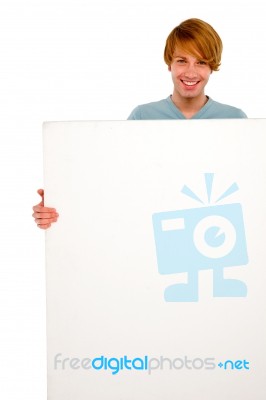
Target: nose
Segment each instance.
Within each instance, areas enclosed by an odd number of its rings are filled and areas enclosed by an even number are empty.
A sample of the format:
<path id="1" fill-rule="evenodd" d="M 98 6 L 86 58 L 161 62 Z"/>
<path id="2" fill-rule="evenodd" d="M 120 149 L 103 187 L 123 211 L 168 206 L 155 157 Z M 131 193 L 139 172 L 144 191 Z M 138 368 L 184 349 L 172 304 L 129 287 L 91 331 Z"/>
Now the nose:
<path id="1" fill-rule="evenodd" d="M 196 67 L 194 63 L 187 63 L 186 65 L 185 76 L 191 78 L 196 77 L 197 75 Z"/>

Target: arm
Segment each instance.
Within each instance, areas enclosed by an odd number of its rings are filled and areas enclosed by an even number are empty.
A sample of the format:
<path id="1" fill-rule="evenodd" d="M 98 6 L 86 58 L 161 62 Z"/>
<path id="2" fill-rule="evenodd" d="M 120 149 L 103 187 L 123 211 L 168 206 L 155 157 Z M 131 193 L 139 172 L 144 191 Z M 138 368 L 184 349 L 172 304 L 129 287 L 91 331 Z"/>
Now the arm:
<path id="1" fill-rule="evenodd" d="M 37 225 L 40 229 L 46 229 L 50 227 L 53 222 L 56 222 L 59 215 L 56 210 L 55 208 L 45 207 L 44 204 L 44 190 L 40 188 L 37 192 L 41 197 L 42 199 L 40 203 L 32 207 L 34 212 L 32 215 Z"/>

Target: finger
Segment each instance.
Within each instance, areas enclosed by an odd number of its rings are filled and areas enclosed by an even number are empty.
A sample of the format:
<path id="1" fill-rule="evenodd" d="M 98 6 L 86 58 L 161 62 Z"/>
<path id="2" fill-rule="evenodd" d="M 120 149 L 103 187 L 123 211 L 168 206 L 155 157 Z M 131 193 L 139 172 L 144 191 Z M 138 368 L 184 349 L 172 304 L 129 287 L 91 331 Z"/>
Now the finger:
<path id="1" fill-rule="evenodd" d="M 34 208 L 32 208 L 34 212 L 47 213 L 47 212 L 50 213 L 57 213 L 56 209 L 54 208 L 49 207 L 45 207 L 39 204 L 34 206 L 32 207 Z"/>
<path id="2" fill-rule="evenodd" d="M 39 219 L 44 219 L 55 218 L 59 216 L 59 214 L 55 212 L 37 212 L 35 211 L 32 215 L 34 218 Z"/>
<path id="3" fill-rule="evenodd" d="M 43 229 L 47 229 L 52 226 L 50 225 L 52 224 L 48 224 L 44 225 L 38 225 L 38 228 Z"/>
<path id="4" fill-rule="evenodd" d="M 57 220 L 56 216 L 55 218 L 40 219 L 36 218 L 35 221 L 38 226 L 51 225 L 51 223 L 56 222 Z"/>

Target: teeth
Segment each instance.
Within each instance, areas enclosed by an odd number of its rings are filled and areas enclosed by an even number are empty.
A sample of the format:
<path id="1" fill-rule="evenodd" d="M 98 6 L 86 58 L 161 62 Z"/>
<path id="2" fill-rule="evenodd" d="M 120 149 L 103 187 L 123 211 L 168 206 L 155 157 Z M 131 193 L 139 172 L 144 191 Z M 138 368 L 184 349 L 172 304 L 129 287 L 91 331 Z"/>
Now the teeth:
<path id="1" fill-rule="evenodd" d="M 197 84 L 197 82 L 195 82 L 183 81 L 183 83 L 189 86 L 192 86 Z"/>

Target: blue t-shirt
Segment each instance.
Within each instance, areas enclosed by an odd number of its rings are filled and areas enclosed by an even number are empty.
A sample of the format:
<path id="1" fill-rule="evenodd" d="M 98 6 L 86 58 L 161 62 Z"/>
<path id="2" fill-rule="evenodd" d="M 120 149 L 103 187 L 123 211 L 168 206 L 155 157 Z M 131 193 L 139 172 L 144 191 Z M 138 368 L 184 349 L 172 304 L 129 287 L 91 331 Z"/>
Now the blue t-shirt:
<path id="1" fill-rule="evenodd" d="M 171 95 L 165 99 L 159 101 L 141 105 L 137 106 L 131 113 L 128 118 L 128 120 L 152 120 L 187 119 L 177 107 L 176 107 L 171 98 Z M 190 119 L 214 119 L 237 118 L 247 118 L 247 116 L 242 110 L 232 106 L 216 102 L 209 97 L 207 103 Z"/>

